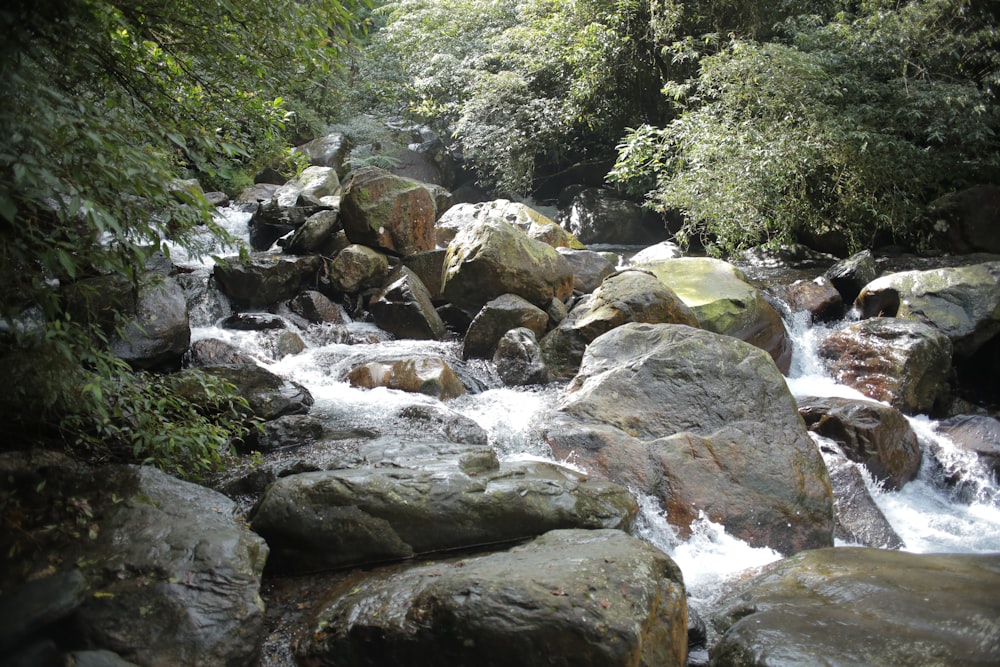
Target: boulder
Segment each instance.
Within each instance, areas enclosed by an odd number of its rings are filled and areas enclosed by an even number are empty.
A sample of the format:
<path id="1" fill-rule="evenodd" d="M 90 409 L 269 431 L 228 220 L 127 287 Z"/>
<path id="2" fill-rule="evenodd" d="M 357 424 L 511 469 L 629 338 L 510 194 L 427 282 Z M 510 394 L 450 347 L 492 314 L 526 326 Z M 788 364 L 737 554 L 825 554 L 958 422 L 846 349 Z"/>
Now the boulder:
<path id="1" fill-rule="evenodd" d="M 255 364 L 254 359 L 236 346 L 221 340 L 212 338 L 198 340 L 192 343 L 186 358 L 188 365 L 194 367 L 225 365 Z"/>
<path id="2" fill-rule="evenodd" d="M 498 342 L 493 359 L 498 375 L 507 386 L 520 386 L 538 384 L 543 384 L 549 381 L 549 376 L 543 361 L 537 339 L 533 331 L 524 327 L 508 330 Z"/>
<path id="3" fill-rule="evenodd" d="M 514 226 L 499 220 L 483 220 L 462 229 L 448 245 L 443 276 L 443 298 L 469 313 L 476 313 L 489 301 L 505 294 L 514 294 L 541 308 L 546 307 L 553 297 L 565 301 L 573 292 L 573 274 L 571 266 L 557 251 L 547 244 L 531 239 Z"/>
<path id="4" fill-rule="evenodd" d="M 519 229 L 529 237 L 556 248 L 584 249 L 583 245 L 568 232 L 542 213 L 522 203 L 503 199 L 485 202 L 460 204 L 452 207 L 436 223 L 436 238 L 438 246 L 447 247 L 461 230 L 486 221 L 505 222 Z"/>
<path id="5" fill-rule="evenodd" d="M 343 309 L 320 292 L 313 290 L 307 290 L 294 297 L 289 303 L 290 310 L 313 323 L 346 323 L 349 319 Z"/>
<path id="6" fill-rule="evenodd" d="M 918 475 L 922 459 L 921 448 L 915 432 L 901 412 L 894 408 L 876 402 L 839 398 L 811 398 L 799 398 L 799 411 L 810 430 L 830 439 L 838 444 L 848 459 L 863 464 L 873 476 L 890 490 L 898 490 Z"/>
<path id="7" fill-rule="evenodd" d="M 712 664 L 725 667 L 826 664 L 851 665 L 995 665 L 999 649 L 997 619 L 1000 615 L 1000 602 L 995 593 L 1000 585 L 1000 555 L 918 554 L 863 548 L 838 548 L 804 552 L 776 564 L 728 597 L 732 602 L 713 618 L 716 626 L 723 635 L 712 651 Z"/>
<path id="8" fill-rule="evenodd" d="M 25 456 L 6 454 L 1 463 L 6 490 L 30 488 L 37 516 L 21 519 L 20 532 L 46 527 L 35 535 L 31 549 L 5 555 L 4 591 L 9 592 L 10 577 L 32 572 L 32 581 L 19 588 L 22 601 L 6 595 L 0 607 L 4 622 L 0 650 L 7 659 L 11 635 L 30 630 L 36 640 L 55 639 L 65 652 L 86 649 L 112 651 L 131 663 L 152 666 L 194 664 L 221 667 L 254 663 L 264 628 L 264 607 L 260 597 L 261 577 L 268 546 L 238 518 L 236 504 L 215 491 L 177 479 L 151 467 L 112 465 L 91 467 L 42 452 Z M 57 662 L 26 662 L 21 665 L 72 664 L 64 656 Z"/>
<path id="9" fill-rule="evenodd" d="M 188 309 L 188 318 L 191 327 L 206 327 L 213 326 L 216 322 L 232 313 L 232 306 L 229 300 L 219 289 L 210 269 L 206 267 L 187 273 L 180 273 L 173 277 L 183 290 Z"/>
<path id="10" fill-rule="evenodd" d="M 279 241 L 284 251 L 291 254 L 306 255 L 310 254 L 331 255 L 334 247 L 334 236 L 341 228 L 339 217 L 339 210 L 319 210 L 307 218 L 285 242 Z"/>
<path id="11" fill-rule="evenodd" d="M 252 250 L 257 251 L 266 251 L 272 248 L 276 241 L 290 234 L 300 227 L 308 218 L 324 209 L 313 201 L 304 201 L 302 205 L 285 207 L 278 204 L 276 200 L 271 199 L 261 203 L 255 210 L 249 222 L 249 239 Z"/>
<path id="12" fill-rule="evenodd" d="M 569 665 L 576 667 L 617 667 L 625 665 L 685 666 L 687 647 L 687 613 L 681 572 L 669 557 L 647 543 L 616 530 L 556 530 L 508 551 L 418 565 L 383 572 L 359 573 L 336 588 L 295 642 L 295 655 L 300 664 L 335 663 L 346 666 L 406 664 L 415 667 L 476 664 L 485 667 Z"/>
<path id="13" fill-rule="evenodd" d="M 558 325 L 541 340 L 540 347 L 545 364 L 551 374 L 557 377 L 570 378 L 578 371 L 586 346 L 600 335 L 629 322 L 672 323 L 698 327 L 698 322 L 692 310 L 672 291 L 651 274 L 641 270 L 626 270 L 609 277 L 591 294 L 581 299 Z"/>
<path id="14" fill-rule="evenodd" d="M 966 451 L 973 452 L 984 467 L 1000 481 L 1000 420 L 984 415 L 961 415 L 941 421 L 937 425 L 937 430 L 946 436 L 957 446 Z"/>
<path id="15" fill-rule="evenodd" d="M 135 368 L 150 369 L 177 368 L 190 343 L 191 332 L 186 297 L 183 289 L 173 278 L 154 272 L 143 274 L 139 282 L 138 293 L 134 310 L 126 327 L 112 338 L 110 345 L 111 352 Z"/>
<path id="16" fill-rule="evenodd" d="M 341 220 L 348 237 L 352 242 L 401 256 L 427 251 L 435 248 L 434 227 L 436 212 L 435 203 L 428 190 L 419 182 L 392 174 L 375 167 L 364 167 L 352 173 L 345 187 L 341 204 Z"/>
<path id="17" fill-rule="evenodd" d="M 683 325 L 630 323 L 597 337 L 588 347 L 579 372 L 561 400 L 557 411 L 548 421 L 544 436 L 557 458 L 573 455 L 580 464 L 605 477 L 660 499 L 668 519 L 686 538 L 691 522 L 703 515 L 724 526 L 730 533 L 756 547 L 767 546 L 786 554 L 805 549 L 832 545 L 833 516 L 831 489 L 826 467 L 797 412 L 796 405 L 779 371 L 766 353 L 740 340 Z"/>
<path id="18" fill-rule="evenodd" d="M 279 316 L 266 313 L 235 313 L 223 319 L 218 323 L 221 328 L 240 331 L 264 331 L 276 329 L 286 329 L 286 323 L 284 319 Z"/>
<path id="19" fill-rule="evenodd" d="M 603 254 L 589 250 L 565 248 L 558 248 L 559 253 L 569 262 L 574 274 L 574 291 L 586 294 L 591 293 L 600 286 L 601 282 L 615 271 L 615 265 Z"/>
<path id="20" fill-rule="evenodd" d="M 323 166 L 310 166 L 305 169 L 297 176 L 278 188 L 274 195 L 274 201 L 278 207 L 285 209 L 300 206 L 300 202 L 304 199 L 318 202 L 324 198 L 336 196 L 340 193 L 340 184 L 336 169 Z"/>
<path id="21" fill-rule="evenodd" d="M 292 149 L 292 154 L 297 153 L 307 156 L 312 166 L 327 167 L 333 168 L 341 178 L 345 173 L 344 164 L 351 147 L 351 142 L 347 136 L 337 131 L 315 139 Z"/>
<path id="22" fill-rule="evenodd" d="M 403 265 L 415 273 L 427 289 L 432 301 L 440 301 L 442 297 L 442 276 L 446 252 L 443 248 L 428 251 L 407 256 L 401 259 Z"/>
<path id="23" fill-rule="evenodd" d="M 370 389 L 380 387 L 428 395 L 443 400 L 457 397 L 465 393 L 465 387 L 452 368 L 444 359 L 436 357 L 421 357 L 392 360 L 388 359 L 368 362 L 354 367 L 348 372 L 346 378 L 352 386 Z"/>
<path id="24" fill-rule="evenodd" d="M 837 381 L 852 387 L 870 398 L 888 403 L 906 414 L 929 413 L 946 400 L 949 392 L 948 384 L 952 371 L 952 345 L 947 336 L 927 324 L 893 318 L 874 318 L 854 323 L 828 336 L 819 346 L 817 352 Z"/>
<path id="25" fill-rule="evenodd" d="M 383 285 L 389 273 L 389 265 L 387 255 L 363 245 L 353 244 L 339 251 L 327 265 L 327 274 L 330 287 L 337 292 L 352 294 Z"/>
<path id="26" fill-rule="evenodd" d="M 924 217 L 932 223 L 935 230 L 942 236 L 941 244 L 945 249 L 958 253 L 986 252 L 991 253 L 1000 253 L 1000 185 L 978 185 L 973 187 L 946 195 L 934 201 L 928 207 Z"/>
<path id="27" fill-rule="evenodd" d="M 705 257 L 686 257 L 645 264 L 643 268 L 651 272 L 677 295 L 694 313 L 701 327 L 709 331 L 741 339 L 767 351 L 783 373 L 787 373 L 791 363 L 792 345 L 779 314 L 759 290 L 747 282 L 746 276 L 736 267 L 724 261 Z"/>
<path id="28" fill-rule="evenodd" d="M 282 378 L 268 370 L 255 364 L 243 364 L 239 365 L 204 365 L 197 370 L 219 378 L 235 386 L 237 395 L 247 400 L 253 416 L 265 421 L 289 414 L 300 414 L 308 412 L 314 401 L 312 396 L 306 388 L 296 382 Z M 204 392 L 203 384 L 191 370 L 185 370 L 170 376 L 176 390 L 194 401 Z"/>
<path id="29" fill-rule="evenodd" d="M 529 328 L 537 338 L 545 332 L 549 319 L 547 313 L 518 296 L 507 293 L 486 303 L 472 321 L 466 333 L 463 345 L 463 358 L 491 358 L 494 354 L 499 341 L 507 331 L 520 327 Z"/>
<path id="30" fill-rule="evenodd" d="M 970 357 L 984 345 L 1000 334 L 1000 261 L 960 267 L 950 267 L 926 271 L 910 271 L 886 275 L 866 285 L 857 299 L 863 317 L 883 316 L 900 318 L 930 325 L 948 336 L 952 343 L 956 357 Z"/>
<path id="31" fill-rule="evenodd" d="M 812 321 L 827 321 L 839 319 L 844 313 L 844 303 L 842 295 L 827 278 L 821 276 L 812 280 L 798 280 L 790 284 L 770 286 L 766 291 L 769 295 L 784 304 L 790 314 L 806 312 Z"/>
<path id="32" fill-rule="evenodd" d="M 905 545 L 874 500 L 865 482 L 864 476 L 858 464 L 851 461 L 840 452 L 830 453 L 824 451 L 824 457 L 830 476 L 834 499 L 835 513 L 835 538 L 852 545 L 889 549 L 901 549 Z"/>
<path id="33" fill-rule="evenodd" d="M 414 272 L 404 266 L 399 266 L 390 274 L 385 285 L 372 299 L 369 306 L 376 325 L 397 337 L 427 340 L 443 338 L 446 334 L 444 323 L 436 311 L 426 288 Z"/>
<path id="34" fill-rule="evenodd" d="M 666 260 L 679 258 L 684 256 L 682 249 L 674 243 L 669 241 L 664 241 L 645 248 L 634 255 L 628 261 L 629 265 L 636 267 L 640 267 Z"/>
<path id="35" fill-rule="evenodd" d="M 267 306 L 289 300 L 298 293 L 303 285 L 316 280 L 321 264 L 321 259 L 315 256 L 301 257 L 280 256 L 269 253 L 252 253 L 246 261 L 237 256 L 230 256 L 217 261 L 214 267 L 214 276 L 221 289 L 229 298 L 238 303 L 253 306 Z"/>
<path id="36" fill-rule="evenodd" d="M 635 500 L 625 488 L 546 462 L 528 461 L 499 463 L 489 445 L 463 445 L 441 442 L 386 439 L 367 446 L 375 451 L 361 453 L 377 466 L 310 472 L 280 478 L 269 488 L 253 513 L 251 525 L 272 547 L 272 567 L 279 571 L 298 572 L 399 559 L 451 549 L 505 543 L 533 537 L 557 528 L 630 528 L 638 510 Z"/>
<path id="37" fill-rule="evenodd" d="M 647 246 L 666 240 L 668 233 L 665 222 L 660 216 L 645 209 L 637 203 L 619 198 L 612 191 L 598 188 L 585 188 L 576 193 L 567 206 L 560 211 L 558 222 L 584 244 L 642 245 Z"/>
<path id="38" fill-rule="evenodd" d="M 852 304 L 860 293 L 864 286 L 876 279 L 878 272 L 874 258 L 870 250 L 864 250 L 836 263 L 825 272 L 824 276 L 828 278 L 841 295 L 845 304 Z"/>

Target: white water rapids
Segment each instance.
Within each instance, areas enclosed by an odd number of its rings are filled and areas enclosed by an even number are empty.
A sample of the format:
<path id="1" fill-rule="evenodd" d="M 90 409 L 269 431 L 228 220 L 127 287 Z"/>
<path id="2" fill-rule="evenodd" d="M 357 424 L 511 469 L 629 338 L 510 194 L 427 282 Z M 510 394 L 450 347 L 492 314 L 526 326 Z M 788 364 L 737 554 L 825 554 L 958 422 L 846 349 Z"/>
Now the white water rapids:
<path id="1" fill-rule="evenodd" d="M 377 428 L 391 421 L 402 409 L 415 403 L 439 404 L 436 399 L 384 389 L 367 390 L 351 388 L 341 377 L 350 366 L 377 353 L 444 356 L 485 389 L 448 402 L 445 406 L 470 418 L 484 428 L 501 458 L 551 458 L 551 453 L 537 433 L 538 422 L 556 405 L 561 387 L 557 385 L 526 389 L 505 388 L 488 362 L 462 362 L 459 342 L 396 341 L 370 324 L 328 325 L 296 330 L 292 322 L 287 325 L 307 343 L 306 351 L 277 360 L 268 332 L 233 331 L 217 328 L 218 306 L 192 304 L 193 339 L 218 338 L 237 345 L 274 372 L 305 385 L 317 400 L 312 411 L 342 425 Z M 918 477 L 898 492 L 884 491 L 865 474 L 871 493 L 909 552 L 1000 552 L 1000 498 L 997 481 L 983 471 L 975 481 L 979 490 L 972 503 L 960 501 L 942 480 L 948 468 L 975 469 L 974 462 L 945 437 L 935 432 L 935 423 L 924 416 L 910 419 L 924 450 L 924 463 Z M 691 537 L 681 541 L 667 522 L 655 498 L 639 497 L 642 513 L 635 533 L 669 553 L 682 569 L 693 608 L 707 609 L 717 601 L 728 582 L 782 557 L 774 550 L 752 547 L 726 533 L 722 527 L 705 519 L 696 522 Z M 834 382 L 825 372 L 814 351 L 831 329 L 810 325 L 804 317 L 798 316 L 785 323 L 794 341 L 795 351 L 788 385 L 795 396 L 840 396 L 863 398 L 858 392 Z M 220 215 L 219 222 L 236 236 L 246 236 L 248 215 L 228 211 Z M 193 259 L 175 250 L 174 263 L 205 272 L 212 259 Z M 212 254 L 233 254 L 235 249 L 219 249 Z M 558 461 L 571 467 L 574 461 Z"/>

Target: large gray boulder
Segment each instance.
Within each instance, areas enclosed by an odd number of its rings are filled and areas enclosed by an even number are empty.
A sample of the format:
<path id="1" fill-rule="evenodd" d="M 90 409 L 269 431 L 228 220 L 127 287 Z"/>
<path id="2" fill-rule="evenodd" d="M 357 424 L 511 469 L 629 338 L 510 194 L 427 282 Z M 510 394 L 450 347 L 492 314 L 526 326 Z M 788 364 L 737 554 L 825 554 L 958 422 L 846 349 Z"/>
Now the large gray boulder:
<path id="1" fill-rule="evenodd" d="M 215 278 L 223 292 L 235 302 L 246 305 L 264 306 L 276 304 L 294 297 L 304 285 L 317 279 L 322 259 L 315 256 L 301 257 L 276 255 L 272 253 L 252 253 L 245 261 L 237 256 L 230 256 L 217 261 L 213 269 Z"/>
<path id="2" fill-rule="evenodd" d="M 436 224 L 436 238 L 439 246 L 447 247 L 459 232 L 464 229 L 486 221 L 505 222 L 519 229 L 529 237 L 547 244 L 554 248 L 583 249 L 583 244 L 547 216 L 525 204 L 504 199 L 499 199 L 486 202 L 457 204 L 442 215 Z"/>
<path id="3" fill-rule="evenodd" d="M 7 605 L 15 600 L 7 597 L 0 608 L 5 621 L 0 650 L 6 655 L 19 631 L 31 630 L 35 639 L 55 638 L 64 650 L 90 648 L 113 652 L 131 663 L 156 667 L 187 664 L 228 667 L 254 663 L 264 628 L 264 606 L 260 598 L 261 576 L 268 550 L 265 542 L 237 518 L 236 504 L 214 490 L 179 480 L 151 467 L 111 465 L 91 468 L 47 452 L 22 456 L 6 454 L 0 462 L 5 482 L 11 488 L 30 488 L 49 518 L 25 520 L 20 527 L 28 532 L 34 522 L 55 521 L 49 530 L 34 534 L 33 549 L 10 554 L 3 575 L 4 592 L 10 591 L 11 578 L 30 572 L 46 576 L 19 589 L 27 597 L 19 609 Z M 63 657 L 58 663 L 32 662 L 20 664 L 74 664 Z"/>
<path id="4" fill-rule="evenodd" d="M 786 554 L 805 549 L 832 545 L 833 515 L 830 482 L 825 465 L 798 414 L 796 404 L 772 359 L 763 351 L 737 339 L 679 324 L 625 324 L 595 339 L 586 350 L 581 367 L 546 427 L 545 437 L 557 458 L 573 454 L 582 465 L 612 480 L 659 498 L 667 517 L 683 536 L 689 534 L 690 523 L 703 514 L 753 546 L 768 546 Z"/>
<path id="5" fill-rule="evenodd" d="M 443 665 L 479 665 L 486 667 L 569 665 L 576 667 L 619 667 L 623 665 L 681 667 L 686 663 L 687 633 L 685 593 L 680 571 L 668 556 L 646 543 L 617 530 L 557 530 L 509 551 L 413 566 L 389 572 L 360 573 L 338 586 L 297 639 L 295 653 L 301 664 L 376 665 L 409 665 L 413 667 L 437 667 Z"/>
<path id="6" fill-rule="evenodd" d="M 334 168 L 341 177 L 344 173 L 344 163 L 351 147 L 351 143 L 347 136 L 337 131 L 315 139 L 292 149 L 292 153 L 297 153 L 305 155 L 313 166 L 328 167 Z"/>
<path id="7" fill-rule="evenodd" d="M 381 328 L 399 338 L 408 338 L 425 340 L 442 339 L 446 334 L 445 326 L 440 316 L 435 310 L 429 293 L 416 274 L 404 266 L 399 266 L 388 277 L 386 283 L 372 299 L 369 306 L 375 322 Z"/>
<path id="8" fill-rule="evenodd" d="M 724 261 L 705 257 L 686 257 L 643 264 L 642 268 L 651 272 L 691 308 L 702 328 L 717 333 L 738 338 L 767 351 L 782 372 L 787 373 L 791 363 L 792 346 L 780 315 L 765 298 L 762 292 L 748 282 L 746 277 L 738 268 Z"/>
<path id="9" fill-rule="evenodd" d="M 325 209 L 317 212 L 308 217 L 294 232 L 286 241 L 278 241 L 285 252 L 298 255 L 317 254 L 328 256 L 332 254 L 336 247 L 336 241 L 335 234 L 342 229 L 339 218 L 339 210 Z"/>
<path id="10" fill-rule="evenodd" d="M 925 217 L 940 235 L 942 247 L 957 253 L 983 252 L 1000 253 L 1000 185 L 977 185 L 958 192 L 950 193 L 932 202 L 927 208 Z"/>
<path id="11" fill-rule="evenodd" d="M 864 287 L 857 300 L 864 317 L 884 316 L 905 319 L 930 325 L 945 334 L 952 342 L 956 357 L 969 357 L 976 353 L 984 344 L 1000 335 L 1000 261 L 961 267 L 950 267 L 926 271 L 909 271 L 887 275 L 875 280 Z"/>
<path id="12" fill-rule="evenodd" d="M 712 650 L 713 667 L 757 667 L 797 665 L 959 665 L 966 667 L 996 665 L 1000 649 L 1000 603 L 1000 555 L 918 554 L 862 548 L 838 548 L 805 552 L 778 563 L 728 597 L 733 601 L 713 618 L 717 629 L 724 634 Z"/>
<path id="13" fill-rule="evenodd" d="M 202 372 L 217 377 L 233 385 L 237 396 L 244 398 L 248 403 L 252 415 L 266 421 L 290 414 L 302 414 L 308 412 L 314 401 L 310 392 L 303 386 L 293 381 L 285 379 L 254 363 L 241 363 L 230 365 L 216 364 L 203 365 L 197 369 L 186 369 L 169 377 L 174 389 L 194 402 L 208 403 L 207 397 L 200 401 L 206 391 L 197 374 Z"/>
<path id="14" fill-rule="evenodd" d="M 647 271 L 627 270 L 606 278 L 594 292 L 580 300 L 560 323 L 540 341 L 540 347 L 546 366 L 554 376 L 568 378 L 576 374 L 587 345 L 600 335 L 629 322 L 664 323 L 686 324 L 697 328 L 699 324 L 694 312 L 669 288 Z"/>
<path id="15" fill-rule="evenodd" d="M 559 253 L 570 263 L 574 273 L 574 291 L 586 294 L 591 293 L 599 287 L 605 278 L 613 274 L 616 266 L 603 254 L 590 250 L 582 249 L 558 248 Z"/>
<path id="16" fill-rule="evenodd" d="M 609 190 L 596 188 L 587 188 L 578 192 L 560 212 L 558 222 L 584 244 L 651 245 L 667 239 L 668 233 L 665 222 L 660 216 L 645 209 L 637 203 L 622 199 Z"/>
<path id="17" fill-rule="evenodd" d="M 876 402 L 839 398 L 812 398 L 799 398 L 799 410 L 811 430 L 838 443 L 848 459 L 863 464 L 873 476 L 891 490 L 897 490 L 916 477 L 920 468 L 922 457 L 920 445 L 915 433 L 903 414 L 894 408 Z"/>
<path id="18" fill-rule="evenodd" d="M 553 298 L 564 301 L 573 293 L 573 274 L 571 266 L 556 250 L 547 244 L 530 238 L 519 229 L 504 221 L 488 219 L 463 228 L 448 245 L 443 276 L 443 298 L 470 314 L 477 313 L 487 302 L 504 294 L 514 294 L 541 308 L 545 308 Z"/>
<path id="19" fill-rule="evenodd" d="M 498 343 L 493 359 L 498 374 L 506 385 L 515 386 L 542 384 L 549 381 L 549 375 L 543 361 L 537 338 L 532 330 L 521 327 L 506 331 Z"/>
<path id="20" fill-rule="evenodd" d="M 274 202 L 281 208 L 291 208 L 301 205 L 301 198 L 318 203 L 324 198 L 337 196 L 340 192 L 340 184 L 336 169 L 322 166 L 309 166 L 298 175 L 280 187 L 274 194 Z"/>
<path id="21" fill-rule="evenodd" d="M 509 330 L 523 327 L 531 330 L 536 337 L 543 335 L 549 322 L 548 313 L 518 296 L 511 294 L 506 294 L 488 302 L 473 319 L 466 333 L 463 344 L 463 358 L 490 358 L 494 355 L 498 342 Z"/>
<path id="22" fill-rule="evenodd" d="M 327 264 L 327 272 L 330 287 L 337 292 L 352 294 L 382 286 L 389 274 L 389 264 L 387 256 L 383 253 L 363 245 L 351 244 L 338 252 Z"/>
<path id="23" fill-rule="evenodd" d="M 127 326 L 110 343 L 111 352 L 135 368 L 156 369 L 167 367 L 179 367 L 181 358 L 189 347 L 191 333 L 187 303 L 184 290 L 173 278 L 154 272 L 144 274 L 140 282 L 134 311 Z"/>
<path id="24" fill-rule="evenodd" d="M 417 554 L 521 540 L 558 528 L 629 528 L 637 513 L 636 501 L 625 488 L 546 462 L 512 462 L 500 464 L 489 446 L 395 440 L 387 450 L 385 441 L 368 445 L 369 450 L 382 447 L 378 454 L 362 452 L 379 466 L 303 473 L 278 479 L 268 490 L 253 514 L 252 526 L 271 545 L 273 568 L 286 571 L 304 571 L 412 557 Z"/>
<path id="25" fill-rule="evenodd" d="M 918 322 L 894 318 L 873 318 L 854 323 L 828 336 L 816 350 L 832 375 L 840 382 L 851 386 L 870 398 L 888 403 L 906 414 L 927 413 L 942 405 L 950 394 L 949 383 L 952 373 L 952 345 L 947 336 L 932 326 Z"/>
<path id="26" fill-rule="evenodd" d="M 352 173 L 345 186 L 341 203 L 341 218 L 344 229 L 352 243 L 360 244 L 396 255 L 404 256 L 431 250 L 435 247 L 434 226 L 436 215 L 436 205 L 429 191 L 422 183 L 395 175 L 375 167 L 364 167 Z"/>

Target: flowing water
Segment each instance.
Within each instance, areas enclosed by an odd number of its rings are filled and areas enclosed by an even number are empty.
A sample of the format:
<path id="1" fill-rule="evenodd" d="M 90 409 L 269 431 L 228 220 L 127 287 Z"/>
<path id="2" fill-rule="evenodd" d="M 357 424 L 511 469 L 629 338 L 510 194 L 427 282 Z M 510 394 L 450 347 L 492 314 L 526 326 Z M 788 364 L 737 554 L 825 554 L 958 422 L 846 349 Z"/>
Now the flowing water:
<path id="1" fill-rule="evenodd" d="M 555 385 L 524 389 L 505 388 L 488 362 L 462 362 L 459 342 L 395 341 L 369 323 L 297 327 L 292 319 L 287 325 L 306 342 L 306 351 L 278 359 L 272 332 L 249 332 L 220 329 L 215 322 L 228 312 L 208 292 L 205 303 L 192 303 L 193 339 L 217 337 L 237 345 L 269 369 L 305 385 L 316 399 L 312 412 L 344 426 L 390 432 L 401 411 L 417 403 L 440 407 L 437 399 L 385 389 L 365 390 L 352 388 L 342 379 L 345 372 L 361 361 L 395 355 L 444 357 L 475 391 L 445 404 L 448 409 L 476 421 L 488 434 L 501 459 L 534 458 L 551 459 L 551 453 L 539 435 L 539 423 L 556 404 L 562 387 Z M 1000 552 L 1000 494 L 996 480 L 934 429 L 936 424 L 924 416 L 910 419 L 924 449 L 924 463 L 917 479 L 895 492 L 884 491 L 865 474 L 874 499 L 905 544 L 905 550 L 915 552 Z M 680 540 L 654 497 L 638 496 L 642 514 L 634 533 L 668 552 L 682 569 L 693 608 L 706 611 L 719 601 L 729 583 L 750 575 L 757 569 L 782 557 L 768 548 L 754 548 L 726 533 L 722 527 L 703 518 L 697 521 L 689 538 Z M 857 391 L 835 383 L 824 371 L 814 349 L 835 325 L 814 326 L 801 314 L 789 317 L 786 323 L 796 348 L 788 384 L 794 396 L 838 396 L 863 398 Z M 965 469 L 972 477 L 973 493 L 960 497 L 945 481 L 951 471 Z M 228 210 L 218 220 L 234 235 L 245 235 L 249 215 Z M 173 260 L 205 275 L 212 259 L 190 257 L 175 251 Z M 211 254 L 232 254 L 234 249 L 214 249 Z M 558 462 L 573 467 L 573 460 Z"/>

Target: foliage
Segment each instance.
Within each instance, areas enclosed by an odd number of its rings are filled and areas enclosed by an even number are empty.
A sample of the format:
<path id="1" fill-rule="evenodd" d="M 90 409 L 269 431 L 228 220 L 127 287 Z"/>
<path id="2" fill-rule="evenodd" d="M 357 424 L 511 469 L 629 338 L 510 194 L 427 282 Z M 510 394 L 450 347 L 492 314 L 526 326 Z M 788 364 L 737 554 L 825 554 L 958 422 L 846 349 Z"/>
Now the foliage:
<path id="1" fill-rule="evenodd" d="M 609 3 L 592 0 L 401 0 L 385 4 L 386 25 L 372 43 L 386 68 L 405 83 L 393 91 L 413 111 L 439 128 L 455 132 L 465 156 L 476 166 L 487 185 L 522 193 L 530 190 L 537 170 L 554 170 L 606 151 L 628 124 L 662 119 L 655 92 L 660 88 L 663 65 L 652 38 L 649 0 L 618 0 Z"/>
<path id="2" fill-rule="evenodd" d="M 798 235 L 837 230 L 854 249 L 869 246 L 879 232 L 920 246 L 927 233 L 911 223 L 925 203 L 947 191 L 998 177 L 1000 116 L 996 103 L 996 34 L 990 17 L 973 13 L 968 2 L 917 0 L 909 3 L 863 2 L 858 13 L 838 13 L 829 20 L 816 16 L 802 16 L 783 24 L 787 39 L 765 43 L 733 37 L 720 52 L 700 58 L 697 78 L 666 86 L 682 113 L 666 127 L 640 126 L 623 140 L 613 178 L 649 195 L 650 206 L 660 211 L 680 210 L 688 217 L 681 239 L 706 235 L 723 250 L 792 240 Z"/>
<path id="3" fill-rule="evenodd" d="M 295 121 L 286 98 L 301 106 L 324 96 L 316 87 L 334 73 L 357 28 L 354 13 L 366 0 L 251 0 L 241 3 L 152 0 L 141 4 L 116 0 L 72 0 L 60 3 L 13 0 L 0 9 L 0 80 L 4 91 L 0 106 L 0 281 L 5 293 L 0 309 L 0 375 L 8 388 L 26 359 L 33 371 L 19 378 L 34 385 L 29 393 L 10 392 L 5 401 L 25 430 L 44 429 L 47 419 L 61 425 L 60 434 L 74 443 L 101 443 L 116 451 L 125 438 L 136 460 L 153 459 L 173 468 L 216 460 L 215 448 L 242 429 L 242 421 L 192 416 L 194 407 L 163 394 L 156 378 L 126 373 L 101 350 L 101 334 L 67 314 L 65 289 L 92 275 L 118 275 L 134 282 L 149 257 L 168 238 L 181 245 L 191 244 L 206 225 L 217 233 L 206 202 L 174 184 L 176 178 L 195 176 L 222 185 L 252 164 L 282 152 Z M 81 386 L 75 382 L 82 367 L 95 376 Z M 152 412 L 146 417 L 130 412 L 129 401 Z M 228 389 L 219 385 L 213 392 L 224 397 Z M 11 404 L 16 396 L 33 401 Z"/>

